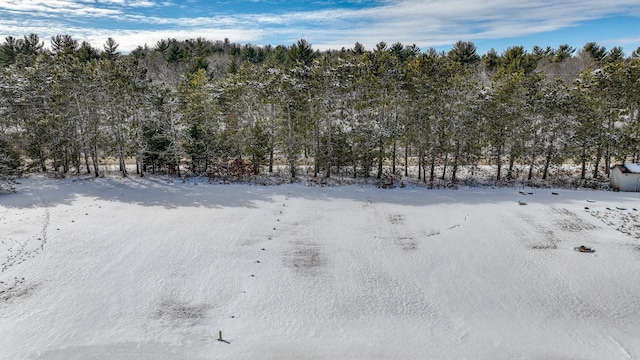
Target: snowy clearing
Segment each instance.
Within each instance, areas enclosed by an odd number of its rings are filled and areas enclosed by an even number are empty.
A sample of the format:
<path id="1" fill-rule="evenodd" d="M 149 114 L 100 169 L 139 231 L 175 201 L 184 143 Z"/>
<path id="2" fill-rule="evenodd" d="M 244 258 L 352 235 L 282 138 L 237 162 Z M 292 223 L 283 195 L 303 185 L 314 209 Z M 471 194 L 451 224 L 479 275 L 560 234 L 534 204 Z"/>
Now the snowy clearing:
<path id="1" fill-rule="evenodd" d="M 0 195 L 0 359 L 427 359 L 630 359 L 640 357 L 640 204 L 638 194 L 594 191 L 470 188 L 455 190 L 429 190 L 414 188 L 385 190 L 354 185 L 339 187 L 216 185 L 164 178 L 123 179 L 23 179 L 15 194 Z M 596 250 L 593 254 L 573 251 L 580 244 Z"/>

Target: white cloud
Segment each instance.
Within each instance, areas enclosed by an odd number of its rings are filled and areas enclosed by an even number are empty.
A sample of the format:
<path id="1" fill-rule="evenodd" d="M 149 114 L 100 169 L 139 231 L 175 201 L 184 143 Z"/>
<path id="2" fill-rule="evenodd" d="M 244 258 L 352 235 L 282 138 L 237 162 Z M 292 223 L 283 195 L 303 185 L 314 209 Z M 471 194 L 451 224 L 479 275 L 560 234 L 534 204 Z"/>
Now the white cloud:
<path id="1" fill-rule="evenodd" d="M 125 52 L 131 51 L 137 47 L 147 45 L 153 48 L 159 40 L 173 38 L 180 40 L 192 39 L 198 37 L 214 40 L 222 40 L 226 38 L 245 43 L 254 42 L 264 35 L 261 31 L 241 29 L 201 29 L 196 33 L 192 30 L 157 30 L 135 31 L 128 30 L 116 31 L 107 31 L 101 30 L 85 32 L 83 37 L 93 45 L 101 49 L 108 37 L 112 37 L 119 45 L 119 50 Z"/>
<path id="2" fill-rule="evenodd" d="M 164 38 L 191 38 L 200 36 L 214 40 L 228 38 L 234 41 L 261 44 L 290 44 L 303 37 L 319 49 L 350 47 L 357 41 L 370 48 L 380 41 L 414 43 L 422 47 L 452 44 L 458 40 L 496 39 L 530 35 L 575 26 L 585 21 L 618 14 L 640 15 L 640 3 L 636 0 L 569 0 L 560 2 L 553 0 L 388 0 L 377 2 L 378 6 L 361 9 L 341 9 L 284 13 L 234 14 L 211 17 L 185 18 L 178 17 L 164 18 L 145 15 L 144 9 L 151 7 L 181 7 L 171 1 L 132 0 L 0 0 L 0 13 L 12 14 L 23 25 L 19 26 L 0 15 L 0 34 L 19 36 L 35 31 L 45 39 L 60 32 L 91 41 L 94 46 L 100 46 L 108 36 L 120 41 L 122 51 L 128 51 L 145 43 L 150 45 Z M 106 29 L 102 26 L 84 29 L 75 22 L 82 17 L 118 20 L 119 29 Z M 154 30 L 133 30 L 142 24 L 153 25 Z M 629 39 L 637 38 L 638 34 L 630 34 Z M 42 23 L 42 18 L 47 18 L 48 25 Z M 127 29 L 126 22 L 133 24 Z M 187 6 L 198 6 L 195 2 Z"/>
<path id="3" fill-rule="evenodd" d="M 635 0 L 616 0 L 604 2 L 597 0 L 568 1 L 560 2 L 544 0 L 533 1 L 501 0 L 478 1 L 474 0 L 404 0 L 402 1 L 386 1 L 383 6 L 361 10 L 335 12 L 333 16 L 325 14 L 302 14 L 304 21 L 321 24 L 324 18 L 339 26 L 332 31 L 320 31 L 312 33 L 317 36 L 312 44 L 325 43 L 334 48 L 337 43 L 353 44 L 357 40 L 369 48 L 379 41 L 399 41 L 405 43 L 420 43 L 432 46 L 451 44 L 460 39 L 468 40 L 516 37 L 557 30 L 578 25 L 581 22 L 617 14 L 638 14 L 640 4 Z M 287 18 L 295 18 L 299 14 L 292 14 Z M 336 38 L 344 41 L 337 42 Z M 339 38 L 336 33 L 342 34 Z"/>
<path id="4" fill-rule="evenodd" d="M 59 0 L 49 0 L 45 1 L 39 0 L 26 1 L 16 0 L 0 0 L 0 11 L 13 14 L 15 16 L 19 15 L 31 17 L 36 16 L 44 17 L 59 16 L 82 16 L 97 17 L 112 16 L 121 14 L 121 11 L 113 9 L 96 7 L 88 5 L 83 2 Z"/>
<path id="5" fill-rule="evenodd" d="M 635 36 L 620 38 L 610 39 L 603 41 L 599 43 L 601 45 L 614 47 L 612 46 L 622 46 L 629 45 L 628 51 L 626 51 L 627 55 L 636 49 L 640 48 L 640 35 L 635 35 Z"/>

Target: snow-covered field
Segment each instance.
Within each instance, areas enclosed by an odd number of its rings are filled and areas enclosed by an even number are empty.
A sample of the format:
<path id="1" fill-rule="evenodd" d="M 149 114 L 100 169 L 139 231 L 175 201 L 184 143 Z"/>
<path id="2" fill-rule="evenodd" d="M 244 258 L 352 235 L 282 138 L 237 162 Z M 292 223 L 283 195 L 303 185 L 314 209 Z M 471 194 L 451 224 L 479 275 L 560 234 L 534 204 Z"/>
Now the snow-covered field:
<path id="1" fill-rule="evenodd" d="M 640 357 L 640 215 L 639 194 L 594 191 L 470 188 L 455 190 L 397 189 L 387 190 L 353 185 L 340 187 L 221 185 L 133 177 L 126 179 L 71 180 L 23 179 L 15 194 L 0 195 L 0 359 L 630 359 Z M 579 253 L 572 249 L 580 244 L 593 247 L 596 253 Z"/>

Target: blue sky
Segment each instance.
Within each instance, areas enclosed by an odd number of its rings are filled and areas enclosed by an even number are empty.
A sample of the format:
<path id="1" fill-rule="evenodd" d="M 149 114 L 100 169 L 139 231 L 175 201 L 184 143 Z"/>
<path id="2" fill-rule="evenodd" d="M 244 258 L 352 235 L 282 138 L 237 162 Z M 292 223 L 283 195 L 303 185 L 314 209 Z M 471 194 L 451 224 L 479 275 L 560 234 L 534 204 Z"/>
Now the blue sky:
<path id="1" fill-rule="evenodd" d="M 447 52 L 457 40 L 474 41 L 481 55 L 493 48 L 499 53 L 511 46 L 523 46 L 529 51 L 536 45 L 555 48 L 564 43 L 579 49 L 591 40 L 607 48 L 621 46 L 627 55 L 640 46 L 640 0 L 349 0 L 345 1 L 329 0 L 226 0 L 220 1 L 184 0 L 0 0 L 0 37 L 12 36 L 21 37 L 30 33 L 38 33 L 48 47 L 51 35 L 68 34 L 80 41 L 87 41 L 99 48 L 110 36 L 120 44 L 120 51 L 127 52 L 139 45 L 147 44 L 152 48 L 159 39 L 174 38 L 181 40 L 198 37 L 214 40 L 228 39 L 234 43 L 265 45 L 290 45 L 303 38 L 319 50 L 350 48 L 357 42 L 372 50 L 378 42 L 414 44 L 425 50 L 431 47 Z"/>

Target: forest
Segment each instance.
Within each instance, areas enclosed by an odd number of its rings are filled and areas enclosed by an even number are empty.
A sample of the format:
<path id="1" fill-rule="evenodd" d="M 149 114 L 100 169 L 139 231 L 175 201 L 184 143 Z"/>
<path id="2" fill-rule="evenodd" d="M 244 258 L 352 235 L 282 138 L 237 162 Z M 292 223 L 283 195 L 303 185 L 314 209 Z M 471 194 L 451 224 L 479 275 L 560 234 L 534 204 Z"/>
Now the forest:
<path id="1" fill-rule="evenodd" d="M 229 176 L 242 179 L 281 170 L 292 179 L 305 174 L 313 177 L 392 178 L 411 177 L 425 183 L 462 181 L 462 168 L 471 173 L 481 165 L 491 165 L 491 181 L 551 181 L 564 164 L 573 164 L 578 171 L 570 175 L 578 182 L 606 180 L 611 164 L 640 161 L 640 47 L 627 57 L 619 47 L 608 48 L 589 42 L 580 50 L 564 44 L 556 48 L 535 46 L 530 52 L 521 46 L 513 46 L 498 54 L 494 49 L 479 55 L 473 42 L 459 41 L 449 51 L 423 50 L 414 45 L 379 43 L 371 50 L 356 42 L 353 47 L 321 52 L 302 39 L 289 46 L 260 46 L 196 38 L 183 41 L 169 39 L 122 54 L 116 41 L 110 37 L 100 49 L 66 35 L 52 36 L 49 47 L 34 33 L 21 38 L 7 37 L 0 45 L 0 177 L 5 179 L 36 172 L 101 175 L 105 163 L 114 163 L 123 176 L 162 173 L 178 176 Z"/>

